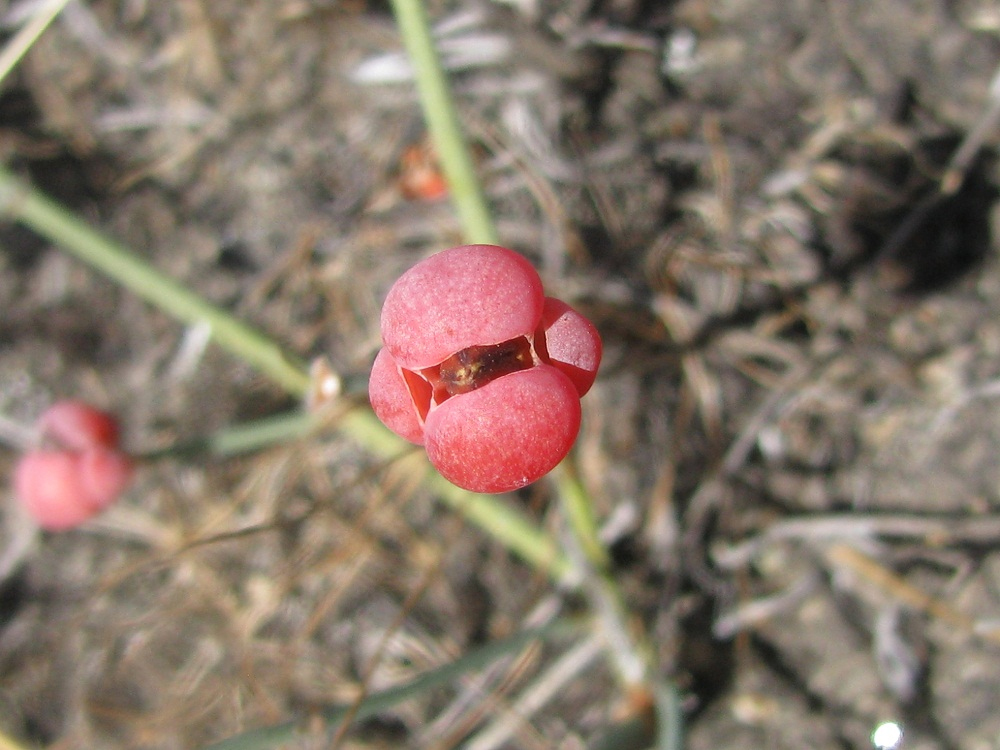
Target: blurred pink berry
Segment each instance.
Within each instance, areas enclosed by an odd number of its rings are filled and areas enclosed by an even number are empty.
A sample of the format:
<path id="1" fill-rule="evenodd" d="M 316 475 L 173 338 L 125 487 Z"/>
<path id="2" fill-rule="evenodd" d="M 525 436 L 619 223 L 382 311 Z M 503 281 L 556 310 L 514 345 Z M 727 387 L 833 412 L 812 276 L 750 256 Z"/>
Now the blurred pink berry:
<path id="1" fill-rule="evenodd" d="M 13 477 L 15 494 L 26 510 L 43 528 L 54 531 L 69 529 L 79 525 L 114 502 L 126 488 L 133 474 L 133 464 L 130 458 L 118 449 L 119 430 L 116 420 L 110 415 L 79 401 L 61 401 L 52 405 L 39 419 L 38 426 L 45 447 L 30 451 L 20 458 Z"/>
<path id="2" fill-rule="evenodd" d="M 564 302 L 544 296 L 540 277 L 524 257 L 506 248 L 489 245 L 469 245 L 443 251 L 415 265 L 391 287 L 382 311 L 381 328 L 384 347 L 374 361 L 368 391 L 375 414 L 391 429 L 409 441 L 425 446 L 430 460 L 440 473 L 458 486 L 477 492 L 503 492 L 523 487 L 549 472 L 568 453 L 579 431 L 581 415 L 579 399 L 592 386 L 603 351 L 599 334 L 589 321 Z"/>
<path id="3" fill-rule="evenodd" d="M 15 493 L 25 509 L 41 527 L 53 531 L 61 531 L 78 526 L 112 503 L 124 490 L 129 482 L 133 471 L 131 461 L 121 453 L 102 448 L 91 448 L 80 452 L 37 450 L 23 455 L 15 468 L 14 481 Z"/>
<path id="4" fill-rule="evenodd" d="M 39 418 L 38 425 L 43 437 L 50 439 L 61 447 L 74 450 L 81 450 L 92 447 L 116 448 L 119 440 L 118 423 L 112 415 L 97 409 L 84 402 L 75 400 L 64 400 L 53 403 Z"/>

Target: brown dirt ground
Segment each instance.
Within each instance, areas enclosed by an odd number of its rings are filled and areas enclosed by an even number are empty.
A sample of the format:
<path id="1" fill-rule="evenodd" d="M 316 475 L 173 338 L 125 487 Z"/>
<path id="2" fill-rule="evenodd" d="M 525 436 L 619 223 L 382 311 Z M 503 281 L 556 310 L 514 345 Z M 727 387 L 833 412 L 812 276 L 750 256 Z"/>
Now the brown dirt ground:
<path id="1" fill-rule="evenodd" d="M 995 748 L 1000 732 L 1000 463 L 994 459 L 1000 437 L 1000 282 L 996 259 L 995 162 L 988 150 L 973 164 L 956 194 L 927 202 L 958 143 L 982 118 L 1000 56 L 1000 12 L 991 0 L 641 0 L 480 2 L 430 3 L 443 28 L 459 104 L 504 242 L 535 260 L 550 290 L 586 310 L 603 330 L 608 356 L 585 410 L 579 462 L 615 550 L 617 578 L 659 649 L 659 664 L 689 695 L 689 748 L 866 748 L 879 720 L 901 721 L 907 750 Z M 431 667 L 564 603 L 551 587 L 412 483 L 399 467 L 384 466 L 332 435 L 229 461 L 160 461 L 145 467 L 124 503 L 76 533 L 32 537 L 5 503 L 0 628 L 0 729 L 31 742 L 63 748 L 190 748 L 352 698 L 360 679 L 372 690 Z M 7 162 L 164 270 L 309 357 L 325 354 L 350 383 L 361 383 L 378 344 L 377 312 L 388 284 L 416 259 L 461 240 L 448 202 L 407 201 L 397 186 L 401 153 L 424 136 L 412 85 L 398 79 L 400 44 L 386 6 L 354 0 L 97 0 L 73 4 L 37 44 L 0 97 L 0 144 Z M 159 313 L 21 229 L 0 231 L 0 405 L 10 446 L 0 450 L 0 475 L 10 475 L 19 431 L 55 396 L 80 395 L 119 412 L 134 450 L 148 450 L 291 406 L 281 392 Z M 600 660 L 537 711 L 513 721 L 525 693 L 548 678 L 557 653 L 541 652 L 516 671 L 402 705 L 351 735 L 345 747 L 451 747 L 472 732 L 470 747 L 581 748 L 624 704 Z M 518 497 L 545 525 L 556 526 L 545 482 Z M 490 746 L 484 726 L 514 726 L 514 736 Z M 28 2 L 0 2 L 8 27 Z M 320 734 L 297 746 L 326 747 Z"/>

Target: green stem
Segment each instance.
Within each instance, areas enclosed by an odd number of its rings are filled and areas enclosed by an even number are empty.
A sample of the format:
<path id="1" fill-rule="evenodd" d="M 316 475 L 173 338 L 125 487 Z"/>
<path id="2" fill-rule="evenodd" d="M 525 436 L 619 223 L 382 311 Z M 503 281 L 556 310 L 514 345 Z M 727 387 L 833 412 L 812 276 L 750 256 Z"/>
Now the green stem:
<path id="1" fill-rule="evenodd" d="M 180 442 L 162 449 L 134 455 L 139 461 L 153 461 L 168 457 L 181 458 L 209 456 L 226 458 L 256 451 L 302 438 L 322 428 L 322 420 L 310 413 L 298 411 L 263 418 L 255 421 L 230 426 L 206 436 Z"/>
<path id="2" fill-rule="evenodd" d="M 498 235 L 485 199 L 460 123 L 457 111 L 433 39 L 426 13 L 421 0 L 392 0 L 397 23 L 415 72 L 415 79 L 426 123 L 449 188 L 450 195 L 462 226 L 465 240 L 470 243 L 499 244 Z"/>
<path id="3" fill-rule="evenodd" d="M 40 8 L 31 19 L 24 24 L 12 40 L 8 42 L 0 55 L 0 82 L 4 81 L 10 73 L 49 26 L 68 4 L 68 0 L 55 0 L 46 7 Z"/>
<path id="4" fill-rule="evenodd" d="M 599 537 L 593 501 L 580 481 L 571 455 L 554 472 L 564 515 L 571 533 L 568 548 L 582 572 L 582 588 L 589 601 L 597 624 L 604 637 L 608 655 L 622 686 L 628 690 L 647 684 L 651 675 L 652 650 L 639 629 L 634 629 L 624 595 L 610 568 L 610 557 Z"/>
<path id="5" fill-rule="evenodd" d="M 683 750 L 683 714 L 680 697 L 676 688 L 671 684 L 664 682 L 652 685 L 653 705 L 649 711 L 642 711 L 613 726 L 595 742 L 589 746 L 589 750 Z"/>
<path id="6" fill-rule="evenodd" d="M 435 48 L 422 0 L 392 0 L 396 19 L 413 64 L 425 119 L 444 170 L 467 241 L 495 243 L 497 235 L 467 149 L 451 94 Z M 600 540 L 592 502 L 568 461 L 556 474 L 563 508 L 575 542 L 583 558 L 578 566 L 586 572 L 584 588 L 590 594 L 597 620 L 604 630 L 613 664 L 623 683 L 630 687 L 648 681 L 650 658 L 649 645 L 638 641 L 629 633 L 628 613 L 621 590 L 609 572 L 609 555 Z M 574 564 L 555 551 L 544 550 L 568 572 L 574 568 Z M 539 564 L 539 549 L 521 550 L 522 556 L 529 555 Z M 464 504 L 462 512 L 472 519 L 479 509 Z M 506 543 L 510 546 L 517 541 L 513 535 Z"/>
<path id="7" fill-rule="evenodd" d="M 608 553 L 600 539 L 592 500 L 580 481 L 571 456 L 568 456 L 554 473 L 562 504 L 563 511 L 578 543 L 590 566 L 600 573 L 606 572 L 611 562 Z"/>
<path id="8" fill-rule="evenodd" d="M 559 582 L 570 578 L 571 566 L 554 540 L 521 512 L 493 496 L 475 494 L 461 489 L 444 479 L 421 458 L 420 470 L 426 472 L 426 482 L 440 500 L 459 512 L 466 520 L 482 529 L 495 540 L 540 572 Z M 226 428 L 213 434 L 136 456 L 139 460 L 154 460 L 165 457 L 212 456 L 227 457 L 250 452 L 304 437 L 322 430 L 325 421 L 321 416 L 302 412 L 292 412 Z M 339 416 L 334 423 L 337 429 L 376 457 L 390 460 L 415 451 L 413 446 L 388 432 L 369 409 L 356 407 Z"/>
<path id="9" fill-rule="evenodd" d="M 420 469 L 426 472 L 426 482 L 439 499 L 460 513 L 466 520 L 482 529 L 512 553 L 557 582 L 568 579 L 572 568 L 554 540 L 521 512 L 495 497 L 467 492 L 446 481 L 423 460 Z M 166 457 L 211 456 L 227 457 L 254 451 L 304 437 L 324 429 L 323 416 L 300 412 L 292 412 L 225 428 L 213 434 L 135 456 L 140 460 L 155 460 Z M 393 459 L 414 451 L 413 446 L 388 432 L 369 409 L 357 406 L 338 417 L 335 423 L 336 428 L 378 458 Z"/>
<path id="10" fill-rule="evenodd" d="M 683 750 L 684 744 L 684 716 L 681 696 L 677 687 L 666 679 L 653 685 L 657 725 L 657 741 L 656 750 Z"/>
<path id="11" fill-rule="evenodd" d="M 655 740 L 654 731 L 648 716 L 639 715 L 630 717 L 622 722 L 612 725 L 608 730 L 589 746 L 587 750 L 649 750 Z"/>
<path id="12" fill-rule="evenodd" d="M 300 396 L 306 394 L 310 381 L 305 365 L 262 334 L 206 301 L 174 280 L 168 278 L 124 248 L 89 227 L 67 209 L 19 180 L 6 170 L 0 168 L 0 210 L 104 273 L 152 304 L 189 324 L 205 323 L 210 327 L 212 336 L 218 344 L 274 380 L 291 393 Z"/>

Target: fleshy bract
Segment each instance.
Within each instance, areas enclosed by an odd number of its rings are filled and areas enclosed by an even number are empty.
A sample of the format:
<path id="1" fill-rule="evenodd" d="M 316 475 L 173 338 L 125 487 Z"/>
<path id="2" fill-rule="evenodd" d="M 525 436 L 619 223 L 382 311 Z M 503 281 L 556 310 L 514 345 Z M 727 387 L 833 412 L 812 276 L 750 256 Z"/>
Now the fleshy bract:
<path id="1" fill-rule="evenodd" d="M 524 257 L 506 248 L 488 245 L 469 245 L 440 252 L 415 265 L 400 277 L 389 291 L 381 313 L 381 331 L 384 344 L 399 365 L 411 369 L 425 368 L 439 363 L 451 355 L 472 346 L 496 344 L 532 332 L 540 319 L 543 306 L 542 284 L 538 274 Z"/>
<path id="2" fill-rule="evenodd" d="M 431 462 L 445 478 L 457 485 L 476 492 L 492 493 L 510 491 L 527 485 L 549 472 L 565 457 L 575 440 L 580 426 L 581 410 L 578 392 L 567 377 L 550 365 L 541 366 L 507 375 L 463 396 L 450 399 L 429 414 L 425 427 L 426 449 Z"/>

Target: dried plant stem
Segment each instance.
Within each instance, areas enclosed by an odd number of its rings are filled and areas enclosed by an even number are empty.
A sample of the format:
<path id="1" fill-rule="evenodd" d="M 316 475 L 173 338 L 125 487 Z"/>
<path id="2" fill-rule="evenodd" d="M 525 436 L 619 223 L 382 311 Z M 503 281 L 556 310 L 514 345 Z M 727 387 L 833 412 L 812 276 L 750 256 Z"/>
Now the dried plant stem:
<path id="1" fill-rule="evenodd" d="M 955 608 L 951 603 L 929 594 L 906 581 L 864 553 L 846 544 L 835 544 L 825 551 L 825 556 L 830 565 L 851 570 L 882 591 L 892 599 L 920 612 L 925 612 L 951 627 L 994 643 L 1000 642 L 1000 632 L 990 628 L 981 628 L 974 618 Z"/>
<path id="2" fill-rule="evenodd" d="M 951 195 L 958 191 L 975 159 L 984 145 L 1000 124 L 1000 68 L 998 68 L 991 81 L 985 109 L 973 128 L 969 131 L 952 157 L 940 182 L 940 190 L 942 194 Z"/>
<path id="3" fill-rule="evenodd" d="M 592 634 L 582 638 L 553 662 L 503 711 L 497 712 L 497 716 L 464 745 L 464 750 L 494 750 L 507 746 L 522 726 L 564 691 L 573 681 L 578 679 L 600 657 L 603 645 L 598 635 Z"/>
<path id="4" fill-rule="evenodd" d="M 791 540 L 812 544 L 822 544 L 889 537 L 913 540 L 934 547 L 969 544 L 984 547 L 1000 544 L 1000 514 L 986 514 L 974 517 L 944 516 L 923 516 L 915 514 L 890 514 L 882 515 L 850 513 L 846 514 L 822 514 L 784 519 L 771 524 L 766 530 L 747 540 L 716 551 L 713 555 L 713 563 L 727 572 L 743 568 L 763 549 L 780 541 Z"/>
<path id="5" fill-rule="evenodd" d="M 450 684 L 466 672 L 484 668 L 504 655 L 515 653 L 539 640 L 554 639 L 578 629 L 579 625 L 564 619 L 540 627 L 519 632 L 505 639 L 494 641 L 400 685 L 372 694 L 356 705 L 337 706 L 323 711 L 323 717 L 332 731 L 350 715 L 356 721 L 365 719 L 384 711 L 409 698 L 426 694 L 428 690 Z M 209 746 L 204 750 L 267 750 L 293 741 L 305 731 L 297 721 L 248 731 Z"/>
<path id="6" fill-rule="evenodd" d="M 415 79 L 429 133 L 448 184 L 451 198 L 462 227 L 466 242 L 475 243 L 498 244 L 498 235 L 471 157 L 441 63 L 435 47 L 422 0 L 393 0 L 392 4 L 398 26 L 415 71 Z"/>

